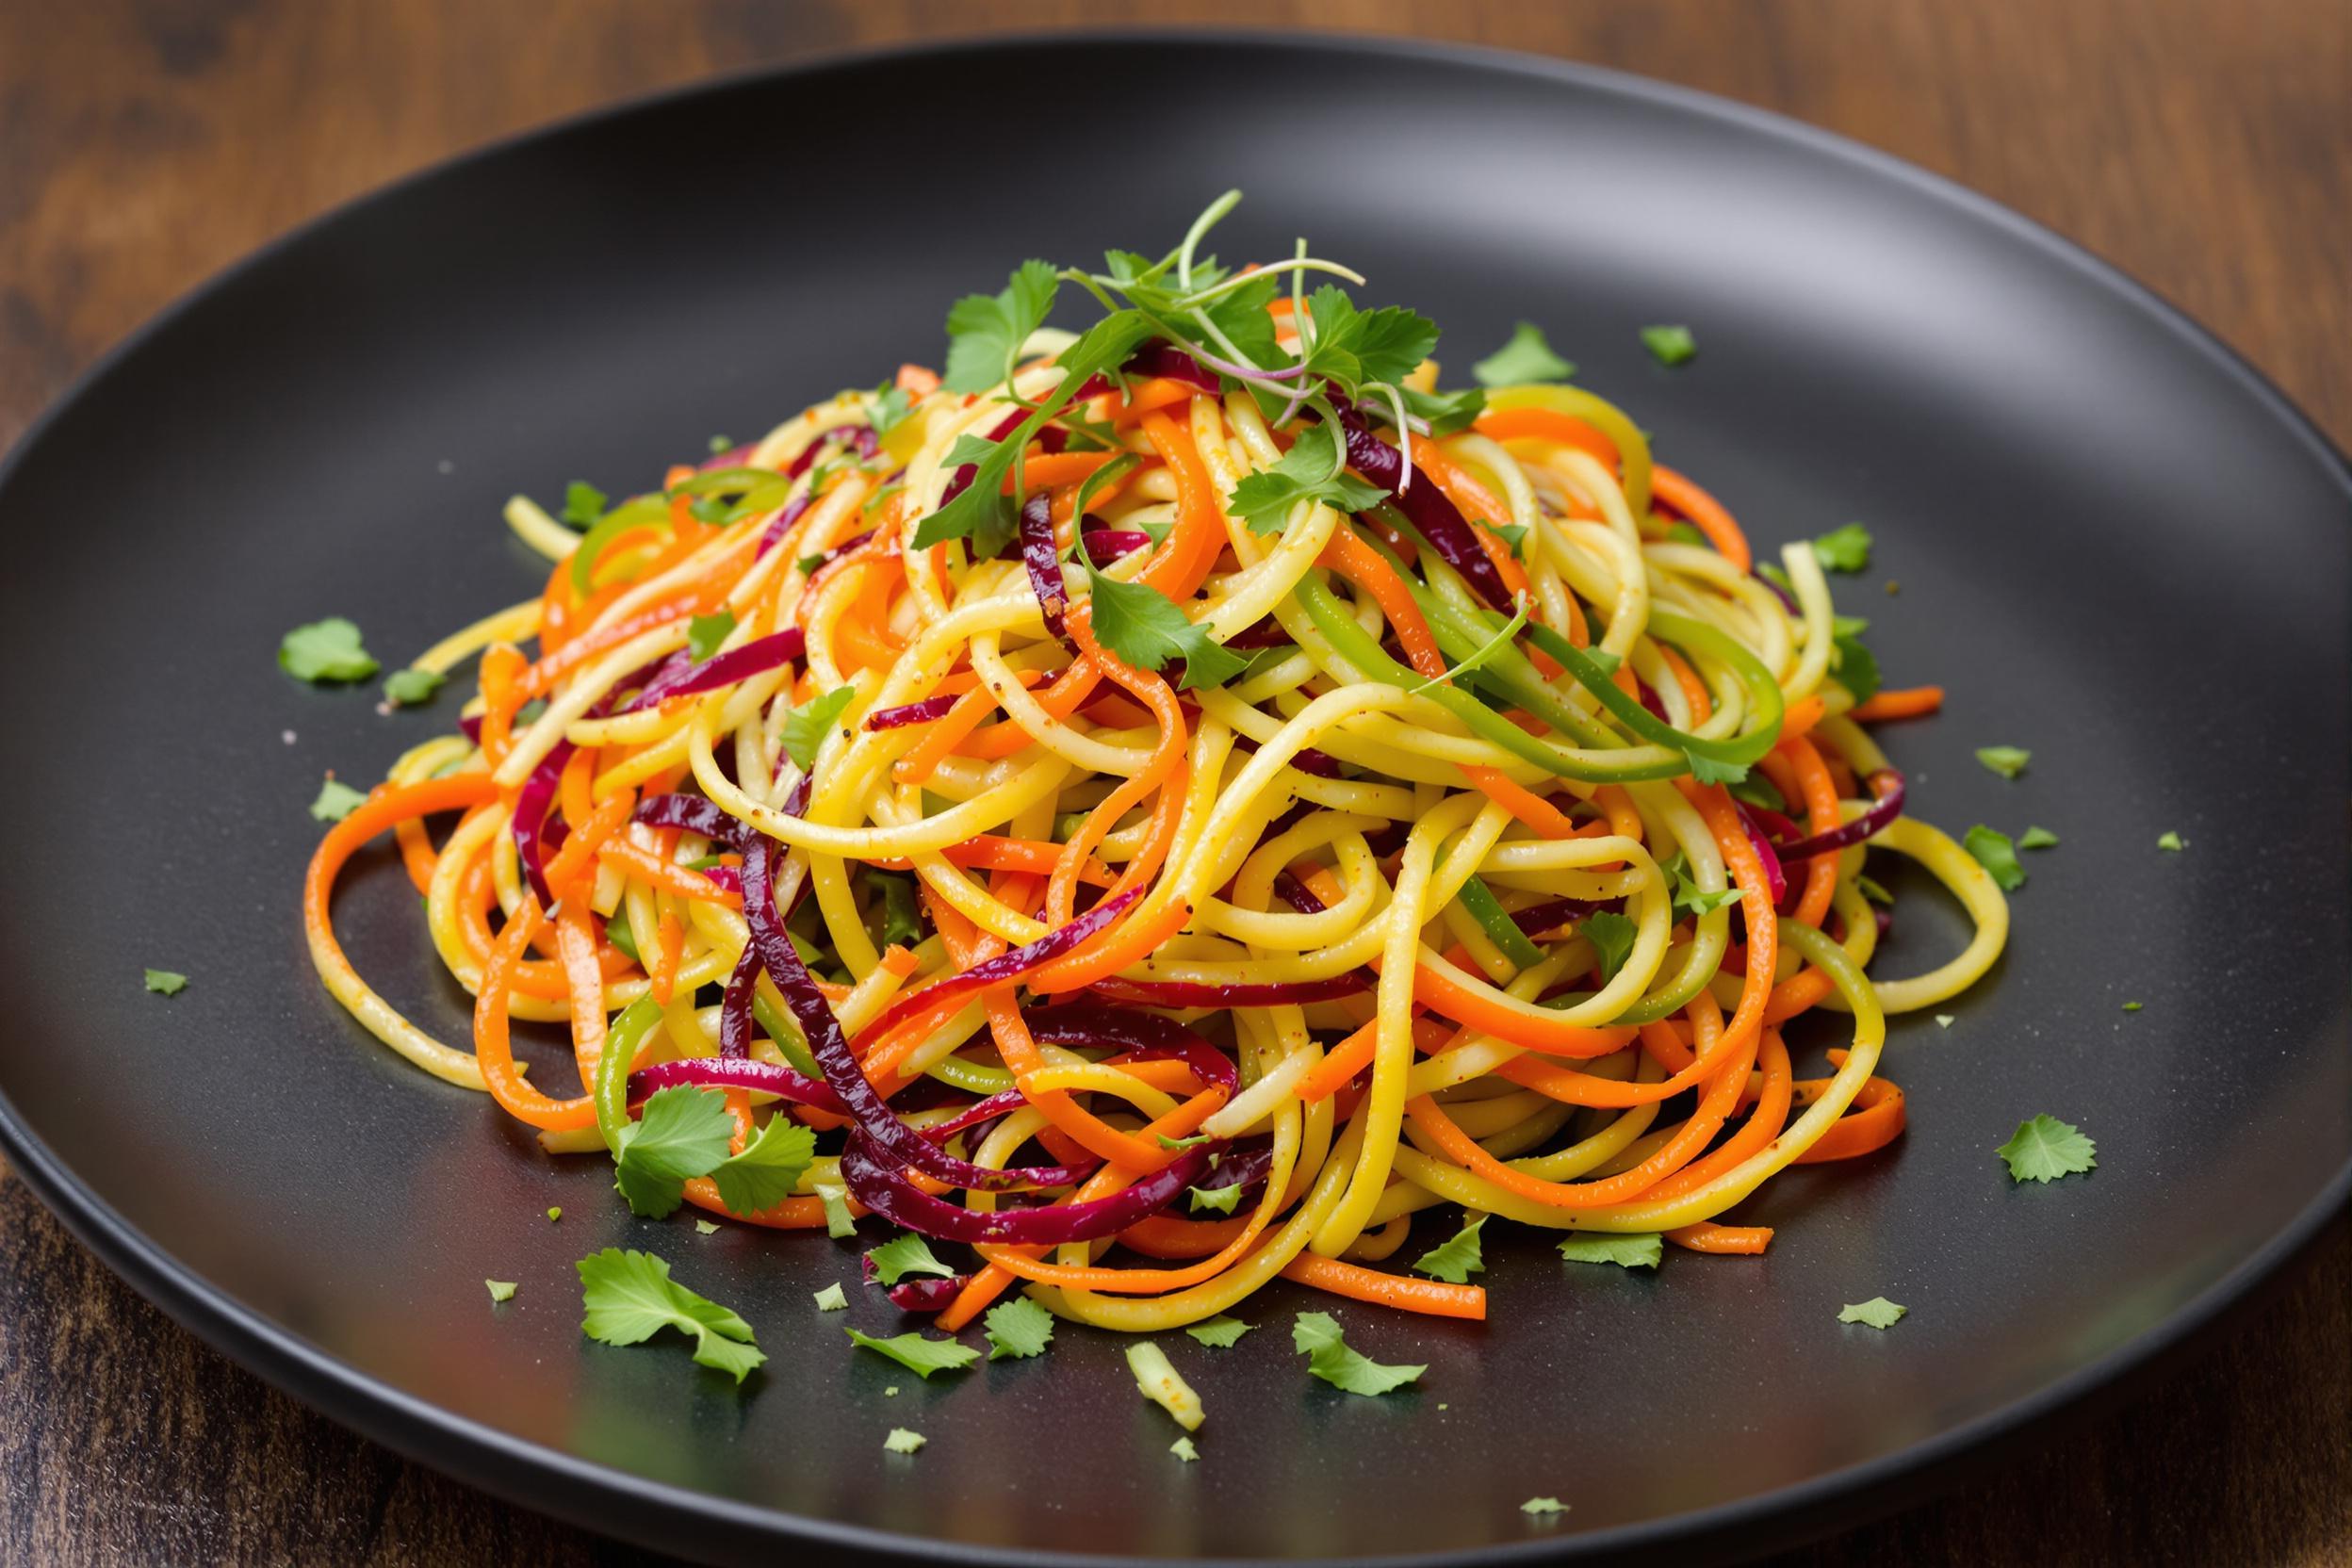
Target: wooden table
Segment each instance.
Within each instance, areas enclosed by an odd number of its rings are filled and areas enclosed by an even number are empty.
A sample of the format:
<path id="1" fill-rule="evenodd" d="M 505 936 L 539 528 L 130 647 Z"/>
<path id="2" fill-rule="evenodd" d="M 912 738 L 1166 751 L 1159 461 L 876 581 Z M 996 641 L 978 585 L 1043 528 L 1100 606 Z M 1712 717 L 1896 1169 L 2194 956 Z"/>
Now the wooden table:
<path id="1" fill-rule="evenodd" d="M 172 297 L 299 220 L 448 153 L 627 94 L 821 50 L 987 28 L 1149 20 L 1338 26 L 1503 44 L 1638 71 L 1793 114 L 1946 173 L 2056 227 L 2145 279 L 2248 354 L 2345 446 L 2352 446 L 2352 7 L 2342 0 L 1670 0 L 1554 5 L 1398 0 L 755 4 L 753 0 L 578 0 L 539 8 L 485 0 L 0 0 L 0 443 L 10 442 L 82 366 Z M 276 1394 L 179 1331 L 95 1263 L 11 1177 L 0 1183 L 0 1560 L 46 1562 L 619 1563 L 640 1555 L 481 1495 L 352 1435 Z M 2132 1405 L 2042 1440 L 1953 1495 L 1774 1560 L 1782 1564 L 2352 1563 L 2352 1228 L 2340 1222 L 2213 1351 Z"/>

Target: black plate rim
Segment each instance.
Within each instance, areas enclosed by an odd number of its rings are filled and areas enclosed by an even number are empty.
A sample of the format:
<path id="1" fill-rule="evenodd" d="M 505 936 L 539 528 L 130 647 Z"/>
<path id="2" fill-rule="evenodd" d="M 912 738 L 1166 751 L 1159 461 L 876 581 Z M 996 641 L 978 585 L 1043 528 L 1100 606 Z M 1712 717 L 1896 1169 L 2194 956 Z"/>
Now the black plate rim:
<path id="1" fill-rule="evenodd" d="M 944 1564 L 1111 1568 L 1177 1560 L 961 1544 L 765 1509 L 632 1475 L 501 1432 L 383 1382 L 254 1311 L 179 1262 L 86 1187 L 46 1146 L 0 1089 L 0 1152 L 30 1188 L 111 1270 L 208 1345 L 331 1418 L 418 1462 L 508 1500 L 669 1552 L 766 1538 Z M 823 51 L 793 61 L 721 73 L 527 127 L 433 163 L 323 209 L 186 290 L 86 367 L 0 458 L 0 493 L 56 421 L 163 331 L 218 290 L 355 211 L 519 147 L 703 95 L 896 59 L 939 60 L 1027 50 L 1168 43 L 1281 47 L 1331 55 L 1419 58 L 1523 75 L 1718 121 L 1898 183 L 2022 242 L 2132 304 L 2153 325 L 2214 365 L 2300 442 L 2352 502 L 2352 462 L 2262 370 L 2157 291 L 2047 225 L 1914 163 L 1795 119 L 1722 96 L 1609 68 L 1488 46 L 1355 32 L 1221 26 L 1103 27 L 1017 30 L 903 44 Z M 1622 1552 L 1719 1542 L 1740 1531 L 1756 1550 L 1860 1520 L 1904 1486 L 1921 1492 L 2003 1437 L 2054 1420 L 2191 1348 L 2352 1206 L 2352 1156 L 2307 1204 L 2229 1274 L 2135 1338 L 2002 1408 L 1893 1453 L 1725 1505 L 1570 1537 L 1378 1559 L 1383 1564 L 1463 1568 L 1603 1559 Z M 1844 1499 L 1858 1505 L 1850 1519 L 1798 1522 Z"/>

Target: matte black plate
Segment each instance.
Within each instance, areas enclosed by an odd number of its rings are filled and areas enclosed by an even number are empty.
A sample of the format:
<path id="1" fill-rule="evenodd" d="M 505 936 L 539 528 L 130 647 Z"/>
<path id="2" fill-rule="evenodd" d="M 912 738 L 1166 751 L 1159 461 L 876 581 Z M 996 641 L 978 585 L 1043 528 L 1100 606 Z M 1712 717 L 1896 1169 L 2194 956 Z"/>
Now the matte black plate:
<path id="1" fill-rule="evenodd" d="M 0 831 L 0 988 L 13 1009 L 0 1050 L 8 1155 L 111 1265 L 216 1344 L 354 1426 L 517 1499 L 690 1554 L 751 1558 L 797 1541 L 997 1562 L 1042 1554 L 1297 1558 L 1452 1553 L 1480 1562 L 1813 1526 L 2115 1378 L 2236 1298 L 2343 1199 L 2352 1173 L 2352 1053 L 2346 1052 L 2347 484 L 2340 458 L 2252 372 L 2140 289 L 2030 224 L 1903 166 L 1772 117 L 1616 75 L 1503 57 L 1369 44 L 1194 39 L 1017 43 L 884 56 L 712 86 L 503 145 L 344 209 L 218 280 L 113 355 L 17 452 L 0 487 L 9 562 L 0 710 L 22 763 Z M 1161 246 L 1228 184 L 1250 188 L 1218 249 L 1272 257 L 1300 234 L 1442 320 L 1458 365 L 1530 318 L 1769 545 L 1866 518 L 1881 543 L 1869 575 L 1838 582 L 1896 682 L 1946 682 L 1947 712 L 1886 737 L 1929 820 L 2055 828 L 2064 845 L 2031 857 L 2009 957 L 1953 1014 L 1898 1024 L 1886 1069 L 1911 1092 L 1913 1130 L 1893 1152 L 1780 1181 L 1741 1217 L 1781 1227 L 1765 1261 L 1670 1257 L 1656 1276 L 1564 1266 L 1532 1234 L 1497 1247 L 1490 1325 L 1440 1325 L 1343 1306 L 1352 1337 L 1376 1357 L 1431 1364 L 1417 1393 L 1364 1400 L 1310 1382 L 1288 1345 L 1289 1288 L 1246 1304 L 1260 1331 L 1225 1353 L 1170 1342 L 1211 1412 L 1199 1464 L 1181 1464 L 1107 1337 L 1066 1329 L 1051 1355 L 925 1383 L 850 1349 L 809 1292 L 846 1280 L 858 1326 L 891 1325 L 842 1243 L 630 1220 L 597 1161 L 551 1164 L 482 1100 L 432 1082 L 369 1041 L 311 977 L 295 909 L 321 770 L 368 779 L 453 710 L 380 716 L 371 692 L 309 690 L 272 667 L 285 628 L 340 612 L 395 662 L 543 576 L 497 517 L 509 493 L 642 485 L 716 430 L 749 435 L 815 397 L 939 353 L 943 305 L 1021 260 Z M 740 1395 L 668 1344 L 618 1351 L 582 1341 L 572 1260 L 612 1242 L 651 1247 L 758 1325 L 770 1369 Z M 467 1027 L 388 854 L 365 863 L 338 905 L 349 946 L 378 985 L 449 1040 Z M 2097 1135 L 2100 1168 L 2052 1187 L 2014 1187 L 1991 1152 L 2021 1118 L 2048 1110 Z M 1882 973 L 1922 968 L 1958 937 L 1958 917 L 1915 886 Z M 1661 369 L 1635 335 L 1658 320 L 1694 326 L 1698 359 Z M 1885 1293 L 1913 1309 L 1891 1333 L 1839 1326 L 1838 1305 Z M 2033 747 L 2032 771 L 2006 783 L 1969 760 L 1988 743 Z M 141 991 L 147 964 L 192 976 L 173 1000 Z M 881 1451 L 894 1423 L 931 1438 L 911 1462 Z M 1533 1494 L 1573 1505 L 1551 1524 L 1519 1512 Z M 521 1282 L 495 1311 L 484 1277 Z"/>

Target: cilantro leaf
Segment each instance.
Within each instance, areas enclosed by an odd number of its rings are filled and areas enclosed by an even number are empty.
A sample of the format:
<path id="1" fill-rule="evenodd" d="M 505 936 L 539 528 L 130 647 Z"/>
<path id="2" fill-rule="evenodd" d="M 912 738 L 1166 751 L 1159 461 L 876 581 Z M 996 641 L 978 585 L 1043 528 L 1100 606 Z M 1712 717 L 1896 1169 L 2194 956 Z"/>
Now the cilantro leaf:
<path id="1" fill-rule="evenodd" d="M 1974 754 L 1977 760 L 1987 769 L 2006 778 L 2015 779 L 2030 762 L 2031 752 L 2025 749 L 2010 746 L 1989 746 L 1978 748 Z"/>
<path id="2" fill-rule="evenodd" d="M 919 1273 L 953 1278 L 956 1271 L 937 1258 L 923 1236 L 907 1232 L 865 1253 L 884 1286 L 896 1285 L 905 1274 Z"/>
<path id="3" fill-rule="evenodd" d="M 1716 784 L 1736 785 L 1749 777 L 1749 768 L 1744 764 L 1722 762 L 1687 750 L 1684 755 L 1694 781 L 1701 785 Z"/>
<path id="4" fill-rule="evenodd" d="M 698 1234 L 707 1235 L 717 1233 L 720 1228 L 716 1222 L 697 1217 L 694 1222 L 694 1228 Z"/>
<path id="5" fill-rule="evenodd" d="M 658 1091 L 645 1102 L 640 1119 L 621 1130 L 614 1182 L 633 1212 L 644 1217 L 663 1218 L 680 1205 L 684 1180 L 708 1174 L 727 1156 L 733 1125 L 721 1093 L 690 1086 L 675 1086 Z"/>
<path id="6" fill-rule="evenodd" d="M 1529 1497 L 1520 1505 L 1520 1511 L 1532 1516 L 1554 1515 L 1567 1511 L 1567 1507 L 1555 1496 Z"/>
<path id="7" fill-rule="evenodd" d="M 1660 865 L 1674 888 L 1672 909 L 1674 914 L 1695 917 L 1737 902 L 1741 896 L 1737 887 L 1728 887 L 1713 892 L 1702 891 L 1690 874 L 1683 854 L 1678 850 Z"/>
<path id="8" fill-rule="evenodd" d="M 694 1362 L 733 1375 L 738 1382 L 767 1358 L 756 1348 L 753 1328 L 735 1313 L 672 1281 L 668 1263 L 642 1251 L 609 1248 L 578 1261 L 576 1268 L 582 1284 L 584 1312 L 582 1330 L 590 1337 L 613 1347 L 642 1343 L 664 1326 L 695 1338 Z"/>
<path id="9" fill-rule="evenodd" d="M 869 425 L 877 439 L 885 436 L 906 417 L 911 408 L 911 400 L 905 388 L 887 379 L 875 388 L 873 401 L 868 410 Z"/>
<path id="10" fill-rule="evenodd" d="M 2036 825 L 2029 825 L 2016 842 L 2018 849 L 2038 849 L 2057 846 L 2060 841 L 2059 837 L 2046 828 Z"/>
<path id="11" fill-rule="evenodd" d="M 2073 1125 L 2041 1113 L 2019 1124 L 2013 1137 L 1995 1151 L 2005 1163 L 2014 1181 L 2046 1183 L 2069 1174 L 2087 1172 L 2097 1166 L 2095 1142 Z"/>
<path id="12" fill-rule="evenodd" d="M 564 503 L 559 514 L 562 521 L 577 530 L 585 531 L 593 527 L 604 514 L 608 506 L 608 498 L 605 493 L 585 482 L 573 481 L 567 485 Z"/>
<path id="13" fill-rule="evenodd" d="M 2160 850 L 2178 853 L 2184 849 L 2186 841 L 2177 831 L 2168 830 L 2158 837 L 2157 845 Z"/>
<path id="14" fill-rule="evenodd" d="M 1465 1283 L 1470 1274 L 1485 1271 L 1479 1236 L 1488 1216 L 1481 1215 L 1446 1241 L 1420 1256 L 1412 1266 L 1415 1270 L 1452 1283 Z"/>
<path id="15" fill-rule="evenodd" d="M 992 1348 L 988 1359 L 1028 1358 L 1042 1354 L 1054 1338 L 1054 1326 L 1052 1315 L 1027 1296 L 1009 1298 L 989 1309 L 984 1318 L 986 1334 Z"/>
<path id="16" fill-rule="evenodd" d="M 1180 690 L 1217 685 L 1247 667 L 1248 662 L 1213 640 L 1205 627 L 1191 622 L 1167 595 L 1146 583 L 1121 583 L 1098 572 L 1088 563 L 1092 631 L 1103 646 L 1135 667 L 1158 671 L 1174 657 L 1185 661 Z"/>
<path id="17" fill-rule="evenodd" d="M 1186 1334 L 1204 1346 L 1220 1348 L 1230 1348 L 1256 1326 L 1228 1315 L 1220 1315 L 1203 1322 L 1188 1326 L 1184 1331 Z"/>
<path id="18" fill-rule="evenodd" d="M 1422 392 L 1406 386 L 1401 391 L 1408 414 L 1427 421 L 1429 437 L 1440 437 L 1468 427 L 1481 416 L 1486 408 L 1484 388 L 1472 387 L 1451 392 Z"/>
<path id="19" fill-rule="evenodd" d="M 937 1372 L 965 1368 L 980 1358 L 977 1350 L 952 1340 L 929 1338 L 914 1331 L 888 1338 L 872 1337 L 852 1328 L 844 1331 L 855 1345 L 880 1353 L 927 1380 Z"/>
<path id="20" fill-rule="evenodd" d="M 837 1282 L 812 1294 L 812 1299 L 817 1310 L 826 1312 L 845 1310 L 847 1306 L 846 1293 L 841 1283 Z"/>
<path id="21" fill-rule="evenodd" d="M 856 694 L 855 686 L 845 684 L 808 703 L 792 709 L 782 724 L 782 742 L 788 756 L 804 771 L 812 768 L 818 750 Z"/>
<path id="22" fill-rule="evenodd" d="M 1831 669 L 1857 704 L 1868 700 L 1881 688 L 1882 674 L 1874 654 L 1854 634 L 1835 635 L 1832 645 Z"/>
<path id="23" fill-rule="evenodd" d="M 495 1303 L 504 1303 L 513 1298 L 518 1287 L 516 1282 L 512 1282 L 485 1279 L 484 1283 L 491 1299 Z"/>
<path id="24" fill-rule="evenodd" d="M 1498 388 L 1529 383 L 1563 381 L 1574 374 L 1575 366 L 1554 353 L 1540 327 L 1525 320 L 1518 322 L 1511 336 L 1502 347 L 1472 367 L 1472 374 L 1484 387 Z"/>
<path id="25" fill-rule="evenodd" d="M 896 1454 L 912 1455 L 925 1446 L 928 1438 L 908 1429 L 893 1427 L 887 1436 L 884 1445 L 886 1451 Z"/>
<path id="26" fill-rule="evenodd" d="M 1199 1450 L 1189 1435 L 1180 1435 L 1170 1446 L 1170 1452 L 1187 1463 L 1199 1461 Z"/>
<path id="27" fill-rule="evenodd" d="M 1385 307 L 1361 312 L 1343 289 L 1327 284 L 1315 289 L 1307 302 L 1314 340 L 1308 358 L 1309 376 L 1331 376 L 1348 384 L 1398 383 L 1414 369 L 1435 347 L 1440 333 L 1434 324 L 1410 309 Z"/>
<path id="28" fill-rule="evenodd" d="M 1274 324 L 1267 308 L 1280 287 L 1279 274 L 1269 270 L 1254 275 L 1252 280 L 1210 302 L 1202 311 L 1219 334 L 1228 339 L 1247 362 L 1261 368 L 1269 368 L 1282 358 Z M 1204 286 L 1196 268 L 1196 286 Z"/>
<path id="29" fill-rule="evenodd" d="M 323 781 L 320 791 L 309 808 L 309 813 L 314 819 L 328 822 L 340 822 L 368 799 L 364 792 L 330 777 Z"/>
<path id="30" fill-rule="evenodd" d="M 413 707 L 428 702 L 445 682 L 446 677 L 439 672 L 410 666 L 395 672 L 386 679 L 384 689 L 387 700 L 398 707 Z"/>
<path id="31" fill-rule="evenodd" d="M 968 295 L 953 303 L 945 322 L 950 343 L 941 381 L 944 389 L 971 394 L 986 390 L 1007 379 L 1022 341 L 1045 321 L 1060 286 L 1054 266 L 1033 258 L 1021 264 L 1009 276 L 1006 287 L 994 296 Z"/>
<path id="32" fill-rule="evenodd" d="M 1658 1268 L 1662 1259 L 1662 1237 L 1658 1233 L 1623 1234 L 1603 1233 L 1591 1233 L 1570 1235 L 1559 1244 L 1560 1253 L 1566 1261 L 1593 1264 L 1613 1264 L 1627 1269 L 1639 1267 Z"/>
<path id="33" fill-rule="evenodd" d="M 1880 1296 L 1863 1303 L 1843 1305 L 1838 1315 L 1839 1323 L 1863 1324 L 1881 1331 L 1887 1330 L 1907 1314 L 1908 1308 Z"/>
<path id="34" fill-rule="evenodd" d="M 147 968 L 144 972 L 144 988 L 150 992 L 169 996 L 176 994 L 186 987 L 188 978 L 180 972 Z"/>
<path id="35" fill-rule="evenodd" d="M 1638 934 L 1638 923 L 1625 915 L 1609 911 L 1601 911 L 1588 917 L 1576 929 L 1594 948 L 1605 983 L 1615 976 L 1630 954 Z"/>
<path id="36" fill-rule="evenodd" d="M 1243 1188 L 1238 1183 L 1230 1185 L 1217 1188 L 1189 1188 L 1191 1213 L 1214 1212 L 1230 1215 L 1234 1212 Z"/>
<path id="37" fill-rule="evenodd" d="M 1873 542 L 1872 534 L 1857 522 L 1844 525 L 1813 540 L 1812 547 L 1818 561 L 1827 571 L 1858 572 L 1867 568 Z"/>
<path id="38" fill-rule="evenodd" d="M 1992 877 L 1997 886 L 2004 891 L 2013 891 L 2027 880 L 2027 874 L 2017 861 L 2012 841 L 2007 835 L 1981 825 L 1970 826 L 1964 838 L 1964 848 Z"/>
<path id="39" fill-rule="evenodd" d="M 1647 325 L 1640 330 L 1640 336 L 1644 346 L 1660 364 L 1671 367 L 1685 363 L 1696 354 L 1695 337 L 1686 324 Z"/>
<path id="40" fill-rule="evenodd" d="M 730 1213 L 747 1217 L 770 1210 L 793 1193 L 814 1152 L 815 1137 L 812 1130 L 778 1113 L 763 1125 L 742 1152 L 726 1158 L 710 1173 L 723 1203 Z"/>
<path id="41" fill-rule="evenodd" d="M 697 663 L 710 658 L 735 628 L 737 619 L 730 612 L 723 610 L 714 614 L 694 616 L 690 619 L 687 647 L 690 658 Z"/>
<path id="42" fill-rule="evenodd" d="M 1320 501 L 1345 514 L 1365 510 L 1385 498 L 1384 490 L 1343 472 L 1344 447 L 1334 427 L 1327 423 L 1307 427 L 1274 466 L 1248 475 L 1236 484 L 1229 498 L 1229 511 L 1247 523 L 1254 534 L 1281 534 L 1299 501 Z"/>
<path id="43" fill-rule="evenodd" d="M 1342 1329 L 1328 1313 L 1298 1313 L 1293 1334 L 1295 1350 L 1310 1357 L 1309 1373 L 1349 1393 L 1370 1396 L 1383 1394 L 1414 1382 L 1427 1369 L 1426 1365 L 1386 1365 L 1375 1363 L 1345 1345 Z"/>
<path id="44" fill-rule="evenodd" d="M 1528 525 L 1500 523 L 1490 525 L 1494 532 L 1504 540 L 1514 560 L 1524 561 L 1526 542 L 1530 531 Z"/>
<path id="45" fill-rule="evenodd" d="M 334 616 L 295 628 L 285 634 L 277 656 L 281 667 L 295 678 L 315 683 L 358 681 L 373 675 L 381 666 L 362 646 L 362 634 L 354 623 L 343 617 Z"/>

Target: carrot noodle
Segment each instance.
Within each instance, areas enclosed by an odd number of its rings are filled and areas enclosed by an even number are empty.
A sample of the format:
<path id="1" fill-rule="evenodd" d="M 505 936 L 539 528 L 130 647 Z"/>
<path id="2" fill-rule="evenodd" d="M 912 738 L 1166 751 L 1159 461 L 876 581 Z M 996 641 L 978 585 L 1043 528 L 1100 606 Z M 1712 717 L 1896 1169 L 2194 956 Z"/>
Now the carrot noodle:
<path id="1" fill-rule="evenodd" d="M 1560 384 L 1494 388 L 1468 430 L 1403 416 L 1367 348 L 1362 384 L 1255 366 L 1208 314 L 1189 307 L 1137 315 L 1130 336 L 1039 335 L 996 386 L 916 367 L 799 411 L 752 445 L 651 475 L 578 543 L 526 501 L 522 537 L 564 561 L 426 658 L 436 671 L 481 653 L 464 728 L 413 748 L 317 848 L 301 903 L 321 982 L 372 1035 L 430 1074 L 485 1094 L 551 1152 L 628 1147 L 651 1083 L 706 1089 L 738 1152 L 788 1118 L 817 1135 L 808 1168 L 748 1214 L 726 1171 L 678 1176 L 686 1214 L 798 1233 L 873 1214 L 929 1233 L 960 1276 L 936 1320 L 954 1332 L 1013 1290 L 1072 1320 L 1143 1334 L 1202 1321 L 1275 1282 L 1409 1314 L 1483 1321 L 1488 1292 L 1413 1266 L 1475 1213 L 1492 1248 L 1521 1228 L 1660 1233 L 1685 1251 L 1739 1257 L 1803 1246 L 1734 1212 L 1788 1165 L 1901 1158 L 1905 1096 L 1879 1071 L 1886 1013 L 1938 1004 L 1984 975 L 2006 939 L 2006 902 L 1950 838 L 1886 808 L 1887 760 L 1856 723 L 1936 712 L 1942 688 L 1880 692 L 1857 706 L 1834 669 L 1831 586 L 1808 546 L 1782 551 L 1784 599 L 1724 500 L 1652 459 L 1641 428 L 1600 396 Z M 356 858 L 367 900 L 398 855 L 433 951 L 472 1001 L 471 1041 L 443 1044 L 369 988 L 335 939 L 329 905 Z M 1977 929 L 1961 956 L 1919 977 L 1870 979 L 1878 926 L 1862 893 L 1871 852 L 1915 858 L 1957 895 Z M 1284 288 L 1268 303 L 1284 363 L 1315 335 Z M 524 1043 L 516 1022 L 568 1034 L 570 1063 Z M 1311 435 L 1348 467 L 1318 486 Z M 1827 1077 L 1798 1070 L 1838 1034 Z"/>

